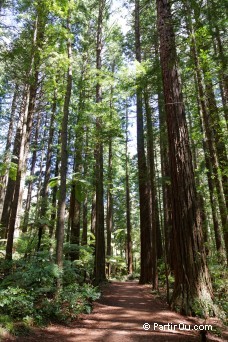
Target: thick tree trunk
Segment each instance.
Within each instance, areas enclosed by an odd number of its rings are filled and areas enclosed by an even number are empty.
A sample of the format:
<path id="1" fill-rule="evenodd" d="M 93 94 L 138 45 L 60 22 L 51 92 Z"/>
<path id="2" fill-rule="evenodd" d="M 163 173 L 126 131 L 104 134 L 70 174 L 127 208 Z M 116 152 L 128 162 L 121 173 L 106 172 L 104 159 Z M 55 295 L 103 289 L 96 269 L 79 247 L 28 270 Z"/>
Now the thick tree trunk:
<path id="1" fill-rule="evenodd" d="M 214 311 L 212 288 L 206 263 L 206 256 L 203 241 L 203 234 L 197 202 L 197 195 L 195 185 L 193 168 L 184 107 L 182 94 L 176 62 L 177 62 L 175 39 L 171 15 L 170 3 L 166 0 L 157 0 L 158 28 L 160 39 L 160 58 L 161 62 L 167 123 L 171 172 L 172 200 L 175 246 L 176 256 L 174 266 L 175 281 L 173 294 L 171 302 L 173 308 L 177 309 L 186 314 L 193 314 L 200 310 L 202 315 L 210 314 Z"/>

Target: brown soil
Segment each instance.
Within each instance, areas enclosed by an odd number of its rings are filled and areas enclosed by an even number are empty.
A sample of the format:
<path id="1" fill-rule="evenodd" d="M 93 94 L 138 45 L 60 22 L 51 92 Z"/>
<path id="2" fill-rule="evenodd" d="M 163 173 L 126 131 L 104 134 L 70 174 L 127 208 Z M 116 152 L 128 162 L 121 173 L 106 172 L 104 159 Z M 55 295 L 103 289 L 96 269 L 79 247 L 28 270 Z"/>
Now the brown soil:
<path id="1" fill-rule="evenodd" d="M 88 342 L 92 341 L 103 342 L 156 341 L 201 341 L 201 334 L 193 329 L 194 325 L 203 323 L 203 321 L 189 317 L 185 317 L 169 310 L 168 306 L 161 300 L 152 295 L 149 286 L 145 286 L 139 285 L 135 282 L 114 282 L 104 287 L 101 299 L 95 303 L 93 313 L 89 315 L 83 315 L 69 326 L 52 325 L 44 329 L 35 329 L 32 334 L 26 337 L 8 338 L 3 341 L 8 342 L 14 341 L 21 342 L 46 342 L 50 341 L 55 342 Z M 228 335 L 224 334 L 223 339 L 208 333 L 206 341 L 228 341 Z M 174 324 L 178 325 L 181 323 L 186 324 L 188 329 L 191 324 L 191 330 L 184 331 L 177 328 L 174 330 Z M 147 331 L 142 328 L 145 323 L 149 323 L 150 327 Z M 154 323 L 161 325 L 155 329 L 154 328 Z M 167 323 L 173 324 L 168 328 Z M 205 323 L 213 325 L 213 322 Z"/>

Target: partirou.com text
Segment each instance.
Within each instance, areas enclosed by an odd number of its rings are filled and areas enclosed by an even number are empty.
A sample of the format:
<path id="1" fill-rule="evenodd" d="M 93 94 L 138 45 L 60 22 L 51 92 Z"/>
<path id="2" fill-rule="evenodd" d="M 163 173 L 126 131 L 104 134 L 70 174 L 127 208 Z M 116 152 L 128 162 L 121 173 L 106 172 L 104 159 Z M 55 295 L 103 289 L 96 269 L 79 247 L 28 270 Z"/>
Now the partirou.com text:
<path id="1" fill-rule="evenodd" d="M 145 330 L 158 330 L 167 331 L 182 330 L 187 331 L 191 330 L 200 331 L 212 331 L 212 325 L 192 325 L 181 322 L 182 323 L 176 324 L 172 323 L 162 324 L 155 323 L 151 324 L 147 323 L 143 324 L 144 331 Z"/>

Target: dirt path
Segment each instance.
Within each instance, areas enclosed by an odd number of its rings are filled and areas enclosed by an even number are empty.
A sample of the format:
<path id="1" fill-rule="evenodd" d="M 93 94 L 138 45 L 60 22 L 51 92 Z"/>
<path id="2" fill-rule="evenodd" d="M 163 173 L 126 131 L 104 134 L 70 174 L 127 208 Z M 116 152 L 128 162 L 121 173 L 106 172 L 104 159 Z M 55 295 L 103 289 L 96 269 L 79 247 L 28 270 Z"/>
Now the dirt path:
<path id="1" fill-rule="evenodd" d="M 46 342 L 50 341 L 55 342 L 88 342 L 92 341 L 103 342 L 126 342 L 133 341 L 137 342 L 146 341 L 201 341 L 199 331 L 193 330 L 194 325 L 202 323 L 195 319 L 187 318 L 169 310 L 166 304 L 160 300 L 153 297 L 150 293 L 150 287 L 139 285 L 135 282 L 114 282 L 105 288 L 101 299 L 95 303 L 93 313 L 89 315 L 84 315 L 77 321 L 66 327 L 54 325 L 44 329 L 37 329 L 31 336 L 14 339 L 8 339 L 4 341 L 13 341 L 24 342 L 28 341 L 35 342 Z M 174 328 L 174 324 L 178 325 L 182 323 L 188 326 L 191 325 L 191 331 L 186 331 Z M 207 341 L 224 341 L 228 340 L 224 337 L 220 338 L 208 334 Z M 150 327 L 147 331 L 142 328 L 145 323 L 149 323 Z M 161 325 L 155 329 L 155 323 Z M 173 324 L 168 328 L 167 323 Z"/>

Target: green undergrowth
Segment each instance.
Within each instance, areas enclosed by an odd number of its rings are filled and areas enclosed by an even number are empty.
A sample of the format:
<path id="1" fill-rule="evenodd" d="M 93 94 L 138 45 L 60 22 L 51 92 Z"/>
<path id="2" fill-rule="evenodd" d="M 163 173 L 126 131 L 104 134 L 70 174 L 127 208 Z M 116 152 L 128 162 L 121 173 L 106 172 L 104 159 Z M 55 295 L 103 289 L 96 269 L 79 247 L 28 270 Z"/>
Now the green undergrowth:
<path id="1" fill-rule="evenodd" d="M 215 314 L 226 326 L 227 324 L 227 317 L 226 313 L 228 312 L 228 285 L 227 268 L 224 263 L 218 263 L 218 259 L 217 254 L 208 258 L 208 263 L 213 289 L 213 307 L 210 309 L 211 303 L 210 301 L 205 300 L 204 304 L 197 301 L 193 304 L 194 308 L 194 314 L 198 317 L 204 317 L 205 315 L 203 308 L 205 305 L 205 310 L 209 312 L 210 310 L 212 316 Z M 160 298 L 165 301 L 167 301 L 167 285 L 165 264 L 160 259 L 158 262 L 158 289 L 151 291 L 152 294 Z M 175 280 L 174 279 L 173 273 L 169 271 L 168 274 L 169 296 L 168 300 L 169 304 L 173 294 L 174 284 Z M 176 307 L 176 311 L 179 311 L 178 307 Z"/>
<path id="2" fill-rule="evenodd" d="M 215 304 L 220 308 L 221 316 L 221 318 L 226 325 L 227 325 L 228 302 L 228 273 L 226 265 L 222 264 L 219 264 L 213 263 L 212 260 L 210 264 L 209 262 L 210 273 L 212 281 L 213 288 L 214 300 Z"/>
<path id="3" fill-rule="evenodd" d="M 0 331 L 5 330 L 15 335 L 26 334 L 32 326 L 42 326 L 52 322 L 64 323 L 66 324 L 75 319 L 81 313 L 90 313 L 92 309 L 92 302 L 100 297 L 100 293 L 98 288 L 93 286 L 89 283 L 85 283 L 86 272 L 73 262 L 65 261 L 62 274 L 55 263 L 44 253 L 41 253 L 28 261 L 20 259 L 15 261 L 11 264 L 12 273 L 2 279 L 0 286 Z M 57 281 L 60 276 L 63 283 L 62 289 L 56 292 L 57 285 Z M 1 267 L 6 267 L 5 262 L 0 259 Z"/>

